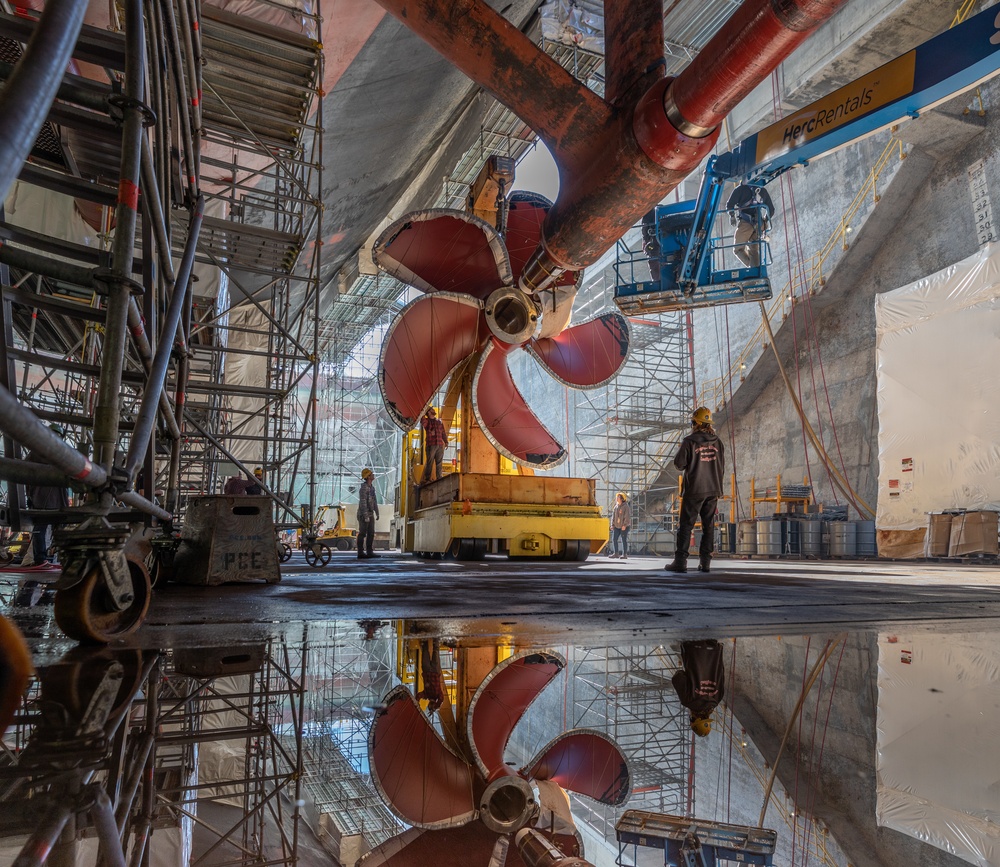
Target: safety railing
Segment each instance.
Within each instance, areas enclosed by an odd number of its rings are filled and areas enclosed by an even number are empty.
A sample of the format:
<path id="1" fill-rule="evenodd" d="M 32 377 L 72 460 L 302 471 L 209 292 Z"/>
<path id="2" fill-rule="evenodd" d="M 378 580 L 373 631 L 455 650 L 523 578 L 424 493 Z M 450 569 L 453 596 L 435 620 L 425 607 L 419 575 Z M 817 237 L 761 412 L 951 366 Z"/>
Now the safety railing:
<path id="1" fill-rule="evenodd" d="M 784 321 L 793 306 L 805 295 L 815 295 L 826 284 L 826 279 L 849 246 L 848 237 L 854 230 L 854 223 L 869 202 L 874 206 L 880 201 L 879 180 L 889 166 L 906 158 L 906 151 L 902 140 L 892 137 L 866 176 L 865 181 L 840 219 L 836 228 L 819 251 L 801 261 L 793 270 L 790 280 L 766 307 L 769 322 Z M 699 403 L 720 410 L 745 379 L 748 371 L 767 347 L 766 330 L 763 321 L 723 376 L 703 382 Z"/>

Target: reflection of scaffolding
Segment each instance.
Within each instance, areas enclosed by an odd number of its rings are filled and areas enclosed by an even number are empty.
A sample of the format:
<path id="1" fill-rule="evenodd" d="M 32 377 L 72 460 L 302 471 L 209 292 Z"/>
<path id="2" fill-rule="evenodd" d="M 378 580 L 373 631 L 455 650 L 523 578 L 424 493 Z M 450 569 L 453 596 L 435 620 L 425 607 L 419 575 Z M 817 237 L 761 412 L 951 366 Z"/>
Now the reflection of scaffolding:
<path id="1" fill-rule="evenodd" d="M 618 648 L 580 648 L 576 650 L 569 699 L 574 726 L 584 726 L 608 733 L 616 740 L 628 758 L 633 779 L 633 792 L 627 808 L 679 815 L 692 815 L 693 767 L 690 762 L 690 735 L 687 712 L 678 700 L 669 679 L 680 666 L 677 655 L 659 645 Z M 610 842 L 614 840 L 616 823 L 621 811 L 588 801 L 576 800 L 574 810 Z"/>
<path id="2" fill-rule="evenodd" d="M 395 635 L 390 625 L 378 627 L 371 623 L 373 638 L 365 639 L 365 627 L 351 622 L 311 625 L 309 635 L 309 694 L 305 717 L 304 762 L 307 789 L 320 817 L 320 826 L 324 834 L 338 835 L 342 847 L 344 837 L 360 835 L 369 846 L 374 846 L 402 831 L 402 825 L 385 805 L 369 778 L 367 744 L 373 710 L 395 682 Z"/>
<path id="3" fill-rule="evenodd" d="M 132 865 L 185 852 L 184 863 L 292 864 L 297 862 L 301 770 L 300 731 L 302 715 L 301 656 L 293 658 L 282 640 L 247 647 L 174 652 L 169 658 L 133 650 L 74 650 L 56 664 L 42 667 L 0 749 L 0 836 L 33 833 L 29 851 L 52 853 L 52 863 L 70 863 L 80 849 L 91 853 L 84 863 L 94 863 L 95 831 L 105 854 L 98 864 L 124 863 L 122 853 L 130 853 Z"/>

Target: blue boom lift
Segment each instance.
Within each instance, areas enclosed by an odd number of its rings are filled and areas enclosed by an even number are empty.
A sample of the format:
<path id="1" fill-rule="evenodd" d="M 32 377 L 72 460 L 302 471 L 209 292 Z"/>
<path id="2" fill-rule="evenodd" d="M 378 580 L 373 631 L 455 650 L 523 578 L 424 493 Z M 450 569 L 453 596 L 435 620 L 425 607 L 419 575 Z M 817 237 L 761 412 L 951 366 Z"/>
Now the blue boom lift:
<path id="1" fill-rule="evenodd" d="M 763 187 L 782 173 L 920 113 L 1000 73 L 1000 12 L 995 5 L 746 139 L 731 151 L 709 159 L 697 200 L 654 208 L 655 220 L 644 224 L 644 250 L 632 253 L 619 242 L 615 302 L 627 316 L 771 298 L 771 288 L 767 273 L 769 257 L 766 241 L 759 240 L 759 266 L 738 268 L 726 267 L 734 246 L 727 236 L 714 232 L 726 181 Z"/>

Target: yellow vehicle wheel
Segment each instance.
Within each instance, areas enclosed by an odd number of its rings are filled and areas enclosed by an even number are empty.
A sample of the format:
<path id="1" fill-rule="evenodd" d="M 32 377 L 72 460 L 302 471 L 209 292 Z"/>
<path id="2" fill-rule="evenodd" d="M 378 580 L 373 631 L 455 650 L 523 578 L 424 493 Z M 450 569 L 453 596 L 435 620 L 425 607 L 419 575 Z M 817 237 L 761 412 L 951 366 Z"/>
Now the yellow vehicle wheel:
<path id="1" fill-rule="evenodd" d="M 566 540 L 564 549 L 558 558 L 567 561 L 583 562 L 588 559 L 590 552 L 590 540 Z"/>
<path id="2" fill-rule="evenodd" d="M 341 551 L 349 551 L 353 547 L 351 538 L 344 537 L 339 539 L 336 544 L 337 549 Z"/>
<path id="3" fill-rule="evenodd" d="M 116 610 L 107 587 L 98 568 L 94 568 L 76 584 L 67 588 L 57 590 L 55 600 L 55 618 L 59 627 L 67 636 L 82 642 L 107 643 L 114 639 L 128 635 L 137 629 L 144 619 L 149 605 L 151 594 L 151 584 L 149 575 L 144 565 L 129 559 L 128 563 L 132 582 L 133 601 L 122 611 Z"/>

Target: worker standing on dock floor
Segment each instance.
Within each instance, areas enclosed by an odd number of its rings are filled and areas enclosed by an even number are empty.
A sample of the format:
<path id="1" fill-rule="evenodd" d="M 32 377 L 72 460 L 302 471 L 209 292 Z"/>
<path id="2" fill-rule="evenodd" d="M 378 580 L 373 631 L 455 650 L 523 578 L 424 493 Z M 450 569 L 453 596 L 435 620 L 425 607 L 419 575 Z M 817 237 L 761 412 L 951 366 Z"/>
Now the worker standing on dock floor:
<path id="1" fill-rule="evenodd" d="M 724 445 L 713 428 L 711 412 L 706 407 L 699 407 L 692 415 L 693 432 L 684 438 L 674 459 L 674 466 L 683 472 L 681 504 L 674 560 L 665 567 L 669 572 L 686 573 L 690 536 L 696 520 L 700 518 L 703 532 L 699 550 L 699 572 L 709 572 L 714 546 L 714 522 L 719 498 L 722 494 L 723 477 L 725 464 Z"/>

